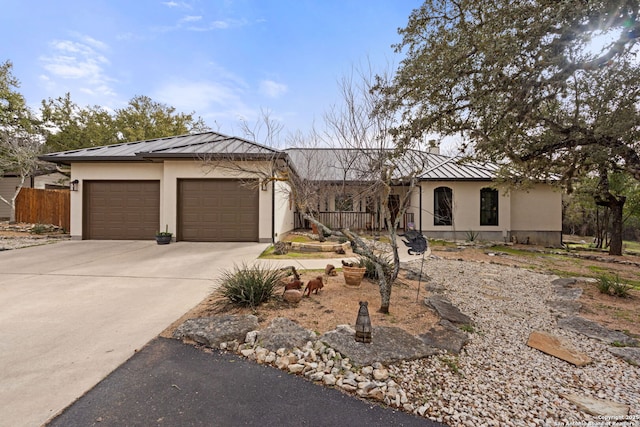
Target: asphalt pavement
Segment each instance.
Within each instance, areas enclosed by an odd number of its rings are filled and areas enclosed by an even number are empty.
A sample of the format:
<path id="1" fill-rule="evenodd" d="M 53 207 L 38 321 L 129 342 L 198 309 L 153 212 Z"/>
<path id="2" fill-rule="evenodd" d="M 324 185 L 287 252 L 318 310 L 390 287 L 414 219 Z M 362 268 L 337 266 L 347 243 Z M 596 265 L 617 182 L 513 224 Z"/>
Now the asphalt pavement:
<path id="1" fill-rule="evenodd" d="M 233 354 L 197 348 L 172 339 L 156 338 L 58 416 L 48 423 L 47 427 L 130 426 L 310 426 L 444 426 L 430 420 L 361 400 L 334 389 L 321 386 L 270 366 L 260 365 Z"/>

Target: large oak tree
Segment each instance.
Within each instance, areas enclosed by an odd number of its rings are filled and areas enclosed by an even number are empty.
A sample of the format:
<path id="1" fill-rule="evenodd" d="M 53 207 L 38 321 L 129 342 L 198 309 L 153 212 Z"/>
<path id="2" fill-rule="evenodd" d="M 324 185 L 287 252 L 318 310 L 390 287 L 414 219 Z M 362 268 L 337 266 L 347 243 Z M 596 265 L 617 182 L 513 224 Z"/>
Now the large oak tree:
<path id="1" fill-rule="evenodd" d="M 396 130 L 400 144 L 408 145 L 426 133 L 460 137 L 464 142 L 462 148 L 478 156 L 505 166 L 505 175 L 512 182 L 556 178 L 570 190 L 574 178 L 594 175 L 600 183 L 593 195 L 596 202 L 611 209 L 613 221 L 610 254 L 620 255 L 622 251 L 621 222 L 625 198 L 610 191 L 609 176 L 620 170 L 640 180 L 640 117 L 638 113 L 640 72 L 637 41 L 640 36 L 639 2 L 634 0 L 427 0 L 420 8 L 413 11 L 405 28 L 398 30 L 404 39 L 395 49 L 406 52 L 391 85 L 377 85 L 386 100 L 378 106 L 381 111 L 397 113 L 401 123 Z"/>

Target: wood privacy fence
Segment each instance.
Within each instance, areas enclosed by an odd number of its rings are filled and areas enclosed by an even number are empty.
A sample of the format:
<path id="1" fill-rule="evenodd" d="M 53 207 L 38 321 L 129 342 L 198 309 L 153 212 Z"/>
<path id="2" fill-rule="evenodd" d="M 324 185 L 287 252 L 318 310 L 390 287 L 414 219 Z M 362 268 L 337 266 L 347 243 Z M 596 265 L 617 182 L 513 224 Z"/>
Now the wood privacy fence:
<path id="1" fill-rule="evenodd" d="M 69 233 L 70 227 L 70 194 L 69 190 L 50 190 L 27 188 L 23 187 L 20 192 L 16 200 L 16 221 L 37 224 L 53 224 L 61 227 Z"/>

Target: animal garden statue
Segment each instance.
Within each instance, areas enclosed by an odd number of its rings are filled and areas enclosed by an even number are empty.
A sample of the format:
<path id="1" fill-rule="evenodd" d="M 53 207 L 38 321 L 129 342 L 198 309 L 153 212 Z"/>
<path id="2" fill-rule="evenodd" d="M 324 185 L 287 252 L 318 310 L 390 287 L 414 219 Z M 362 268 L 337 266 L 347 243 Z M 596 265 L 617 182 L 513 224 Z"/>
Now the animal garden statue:
<path id="1" fill-rule="evenodd" d="M 370 318 L 368 311 L 368 301 L 360 301 L 359 304 L 360 306 L 355 326 L 355 341 L 357 342 L 370 343 L 372 339 L 372 328 Z"/>
<path id="2" fill-rule="evenodd" d="M 402 240 L 405 245 L 409 247 L 408 252 L 409 255 L 419 255 L 423 254 L 426 250 L 428 245 L 426 238 L 422 234 L 415 230 L 407 230 L 404 235 L 407 240 Z"/>
<path id="3" fill-rule="evenodd" d="M 316 278 L 309 281 L 306 287 L 304 292 L 303 290 L 303 296 L 306 291 L 308 297 L 310 297 L 312 292 L 315 292 L 315 294 L 318 294 L 318 291 L 324 287 L 323 282 L 322 276 L 317 276 Z"/>

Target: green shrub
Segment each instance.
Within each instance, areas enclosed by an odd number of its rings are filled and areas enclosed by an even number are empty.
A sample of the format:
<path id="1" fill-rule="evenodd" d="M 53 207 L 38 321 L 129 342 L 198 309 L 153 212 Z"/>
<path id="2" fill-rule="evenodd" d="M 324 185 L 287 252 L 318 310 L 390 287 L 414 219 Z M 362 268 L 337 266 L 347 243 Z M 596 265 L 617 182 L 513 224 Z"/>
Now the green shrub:
<path id="1" fill-rule="evenodd" d="M 38 223 L 38 224 L 33 225 L 33 226 L 30 231 L 33 234 L 43 234 L 49 231 L 49 227 L 43 224 Z"/>
<path id="2" fill-rule="evenodd" d="M 471 242 L 475 242 L 478 238 L 479 236 L 479 232 L 471 230 L 470 230 L 466 232 L 466 241 Z"/>
<path id="3" fill-rule="evenodd" d="M 219 287 L 217 292 L 234 304 L 254 308 L 272 298 L 276 289 L 280 284 L 280 280 L 284 277 L 286 273 L 279 269 L 274 269 L 264 265 L 256 266 L 249 266 L 243 263 L 240 266 L 234 265 L 233 270 L 229 270 L 223 271 L 219 280 Z"/>
<path id="4" fill-rule="evenodd" d="M 612 294 L 615 296 L 625 298 L 629 296 L 629 292 L 630 286 L 626 284 L 621 282 L 618 275 L 616 275 L 616 278 L 613 283 L 611 289 Z"/>
<path id="5" fill-rule="evenodd" d="M 610 294 L 612 285 L 612 280 L 609 276 L 605 275 L 602 275 L 598 277 L 596 285 L 600 293 L 606 294 Z"/>
<path id="6" fill-rule="evenodd" d="M 617 273 L 616 276 L 612 277 L 606 275 L 602 275 L 598 278 L 597 287 L 600 293 L 602 293 L 624 298 L 629 296 L 629 292 L 630 286 L 620 281 L 620 277 Z"/>

